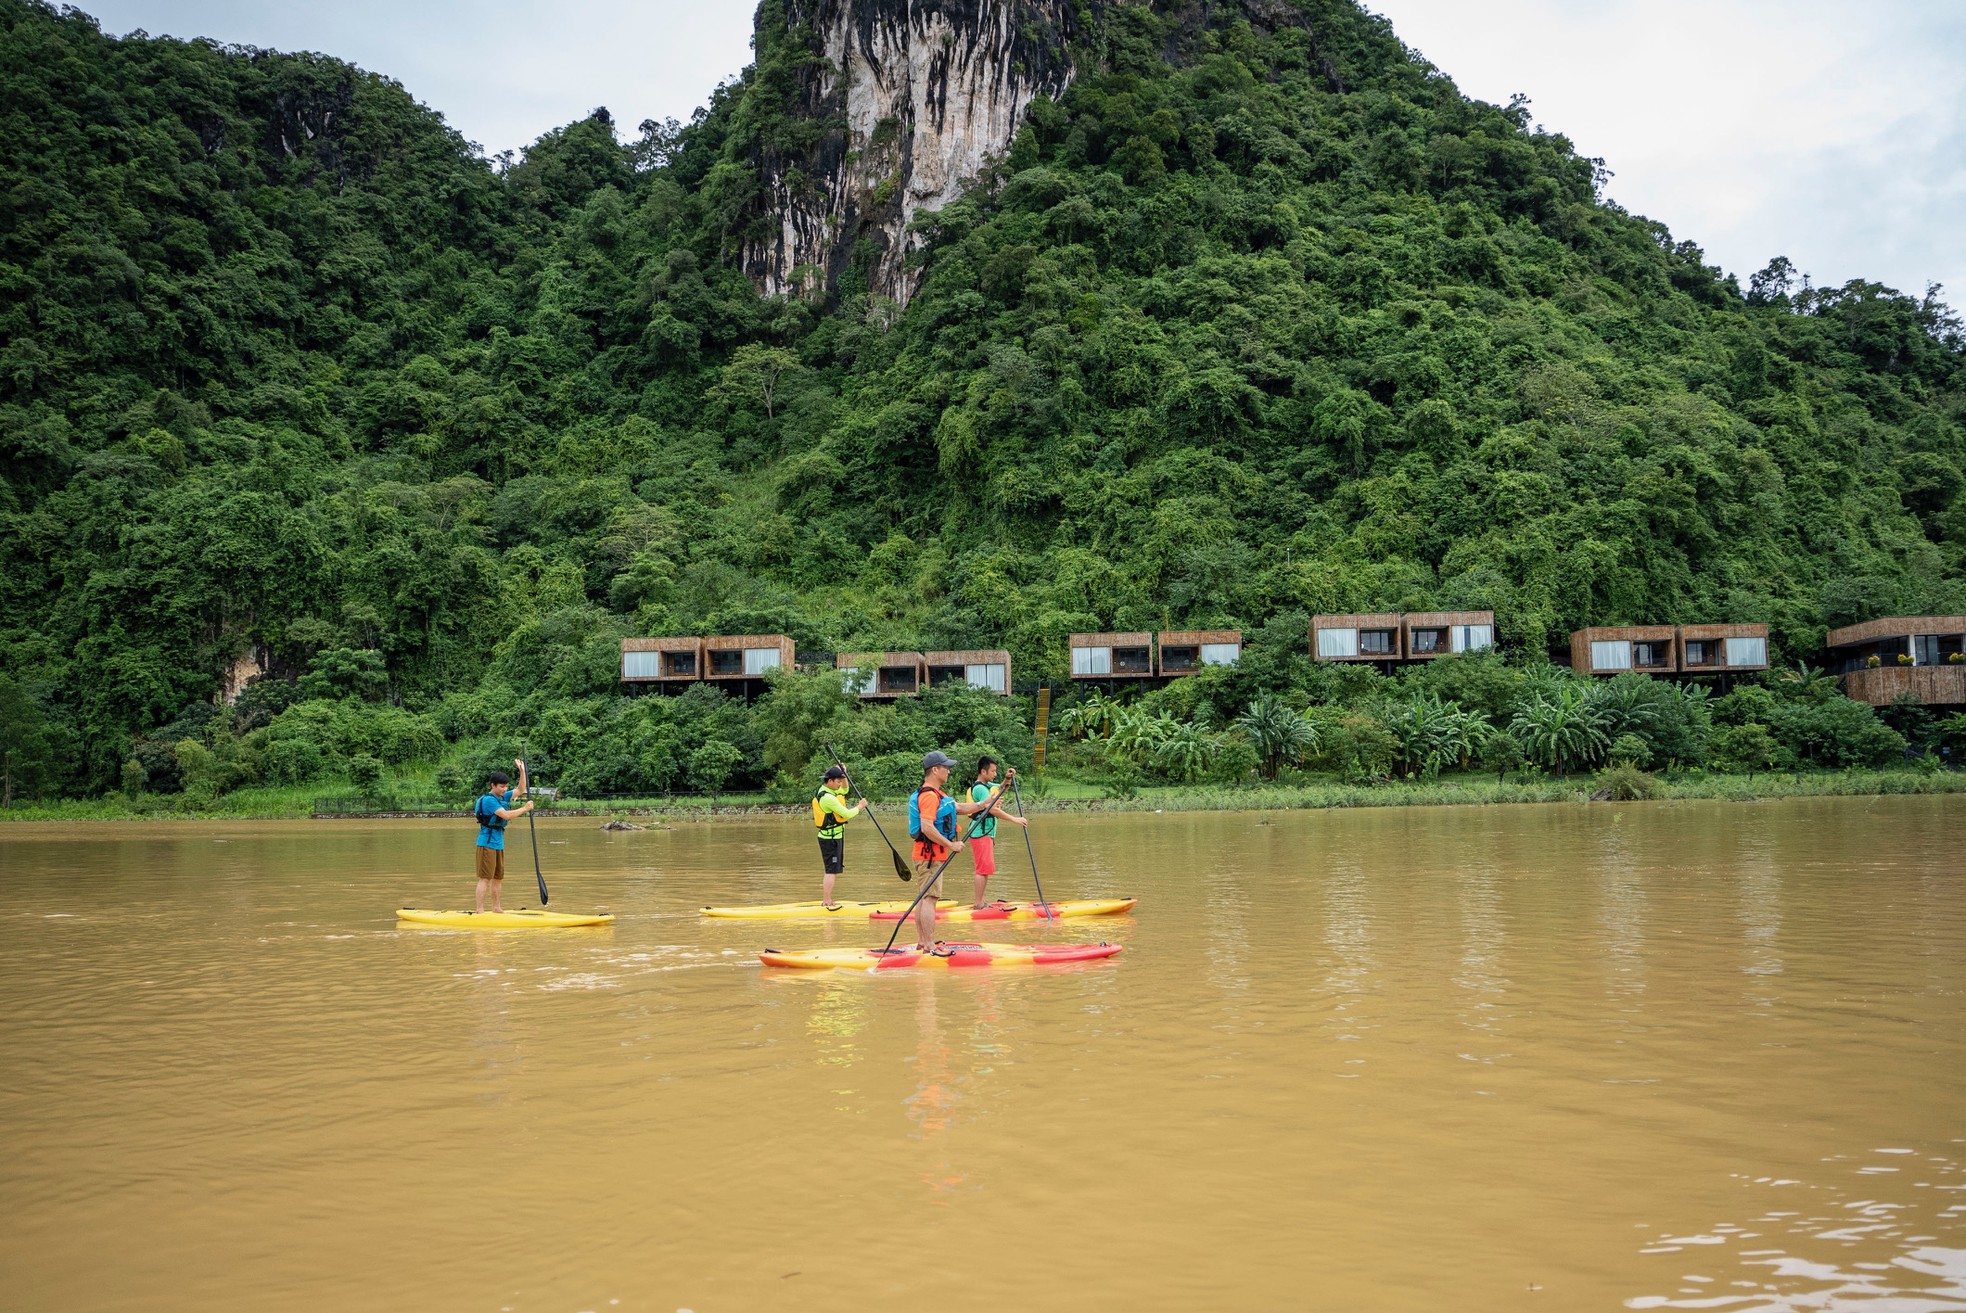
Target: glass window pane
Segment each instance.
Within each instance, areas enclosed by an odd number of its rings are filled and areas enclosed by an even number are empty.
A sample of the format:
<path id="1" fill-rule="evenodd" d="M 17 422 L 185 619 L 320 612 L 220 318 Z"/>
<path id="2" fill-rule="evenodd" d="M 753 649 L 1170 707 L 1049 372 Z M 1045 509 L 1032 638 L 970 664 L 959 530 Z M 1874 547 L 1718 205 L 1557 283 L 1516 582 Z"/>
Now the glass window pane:
<path id="1" fill-rule="evenodd" d="M 1941 660 L 1939 635 L 1915 635 L 1913 639 L 1913 656 L 1915 665 L 1925 665 L 1938 664 Z"/>
<path id="2" fill-rule="evenodd" d="M 1344 628 L 1322 629 L 1318 632 L 1319 653 L 1320 657 L 1350 657 L 1358 655 L 1358 633 L 1356 629 Z"/>
<path id="3" fill-rule="evenodd" d="M 746 675 L 759 675 L 765 670 L 778 667 L 781 661 L 781 654 L 777 648 L 762 648 L 758 649 L 745 649 L 743 655 L 744 661 L 743 670 Z"/>
<path id="4" fill-rule="evenodd" d="M 973 687 L 1001 693 L 1005 692 L 1005 667 L 1000 664 L 970 664 L 965 667 L 965 680 Z"/>
<path id="5" fill-rule="evenodd" d="M 1201 646 L 1200 659 L 1202 665 L 1223 665 L 1232 664 L 1239 659 L 1240 649 L 1238 644 L 1205 644 Z"/>
<path id="6" fill-rule="evenodd" d="M 1726 664 L 1731 667 L 1766 665 L 1766 639 L 1759 637 L 1730 638 L 1725 639 Z"/>
<path id="7" fill-rule="evenodd" d="M 1592 641 L 1590 661 L 1592 670 L 1626 670 L 1632 667 L 1632 646 L 1628 641 L 1616 640 L 1612 641 Z"/>
<path id="8" fill-rule="evenodd" d="M 1456 653 L 1482 650 L 1493 646 L 1492 626 L 1483 625 L 1453 626 L 1451 641 L 1451 650 Z"/>
<path id="9" fill-rule="evenodd" d="M 622 676 L 629 679 L 644 678 L 655 678 L 658 674 L 659 653 L 646 651 L 624 653 L 622 659 Z"/>

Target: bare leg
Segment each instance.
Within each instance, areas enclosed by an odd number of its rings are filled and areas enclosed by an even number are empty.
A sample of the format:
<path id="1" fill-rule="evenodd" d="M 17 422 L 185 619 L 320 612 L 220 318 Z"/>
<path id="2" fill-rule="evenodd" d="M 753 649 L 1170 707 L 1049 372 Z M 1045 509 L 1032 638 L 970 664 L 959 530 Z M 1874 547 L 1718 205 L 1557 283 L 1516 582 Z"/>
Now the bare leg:
<path id="1" fill-rule="evenodd" d="M 973 906 L 979 910 L 986 906 L 985 898 L 988 876 L 977 873 L 974 878 L 974 891 Z"/>
<path id="2" fill-rule="evenodd" d="M 476 888 L 476 909 L 480 914 L 485 910 L 484 905 L 487 888 L 491 882 L 482 878 L 477 881 Z"/>
<path id="3" fill-rule="evenodd" d="M 823 877 L 823 902 L 825 906 L 830 907 L 834 906 L 834 891 L 836 876 L 831 872 L 826 872 Z"/>
<path id="4" fill-rule="evenodd" d="M 919 950 L 926 952 L 933 948 L 936 916 L 936 903 L 939 896 L 939 876 L 923 894 L 916 908 L 917 942 Z"/>
<path id="5" fill-rule="evenodd" d="M 492 908 L 494 912 L 502 912 L 502 880 L 495 880 L 491 882 Z"/>

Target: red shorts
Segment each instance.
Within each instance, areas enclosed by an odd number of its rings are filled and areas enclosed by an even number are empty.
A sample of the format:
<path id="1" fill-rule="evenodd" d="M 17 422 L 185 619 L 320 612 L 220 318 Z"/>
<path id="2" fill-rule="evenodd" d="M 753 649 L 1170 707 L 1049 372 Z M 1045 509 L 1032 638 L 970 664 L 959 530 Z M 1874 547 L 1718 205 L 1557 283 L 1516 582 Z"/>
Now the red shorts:
<path id="1" fill-rule="evenodd" d="M 994 836 L 985 836 L 969 839 L 968 845 L 973 855 L 976 875 L 986 877 L 994 874 L 996 870 L 994 854 Z"/>

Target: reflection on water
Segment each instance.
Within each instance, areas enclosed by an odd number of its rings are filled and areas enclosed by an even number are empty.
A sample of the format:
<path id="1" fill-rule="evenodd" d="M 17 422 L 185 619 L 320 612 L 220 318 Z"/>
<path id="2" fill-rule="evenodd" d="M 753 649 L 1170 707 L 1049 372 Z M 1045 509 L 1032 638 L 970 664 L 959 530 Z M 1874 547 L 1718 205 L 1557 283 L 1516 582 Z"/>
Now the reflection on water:
<path id="1" fill-rule="evenodd" d="M 1358 1042 L 1372 1027 L 1370 1001 L 1372 990 L 1371 923 L 1363 872 L 1352 858 L 1331 856 L 1324 885 L 1324 917 L 1323 938 L 1330 964 L 1325 974 L 1326 985 L 1335 1001 L 1325 1019 L 1326 1027 L 1339 1042 Z M 1356 1079 L 1362 1074 L 1355 1069 L 1367 1065 L 1368 1059 L 1352 1051 L 1338 1060 L 1345 1069 L 1335 1073 L 1343 1079 Z"/>
<path id="2" fill-rule="evenodd" d="M 1598 882 L 1605 951 L 1606 995 L 1614 1007 L 1633 1003 L 1645 991 L 1647 958 L 1645 938 L 1646 884 L 1639 870 L 1638 855 L 1628 849 L 1629 831 L 1624 827 L 1625 812 L 1613 812 L 1612 824 L 1601 836 L 1595 868 Z"/>
<path id="3" fill-rule="evenodd" d="M 1056 971 L 765 973 L 756 949 L 878 942 L 867 925 L 702 922 L 698 905 L 810 896 L 810 836 L 794 817 L 613 834 L 573 820 L 540 826 L 556 906 L 614 910 L 607 930 L 479 934 L 397 927 L 393 906 L 469 902 L 468 846 L 450 824 L 0 827 L 0 1016 L 4 1305 L 10 1310 L 250 1307 L 481 1310 L 844 1308 L 926 1296 L 951 1309 L 1179 1308 L 1920 1310 L 1966 1312 L 1966 904 L 1959 896 L 1966 800 L 1902 798 L 1757 805 L 1651 804 L 1362 812 L 1037 818 L 1035 844 L 1051 895 L 1140 894 L 1138 913 L 1112 922 L 993 926 L 992 938 L 1118 939 L 1120 958 Z M 863 899 L 893 893 L 876 845 L 854 842 L 842 894 Z M 1009 862 L 1001 893 L 1028 896 L 1028 867 Z"/>
<path id="4" fill-rule="evenodd" d="M 1748 976 L 1771 976 L 1781 974 L 1783 967 L 1779 941 L 1781 925 L 1781 883 L 1770 862 L 1757 850 L 1742 853 L 1739 863 L 1739 913 L 1744 929 L 1745 962 L 1741 969 Z M 1775 995 L 1768 993 L 1754 994 L 1757 1004 L 1768 1007 L 1774 1003 Z"/>
<path id="5" fill-rule="evenodd" d="M 1688 1255 L 1680 1265 L 1707 1269 L 1714 1274 L 1686 1273 L 1676 1293 L 1631 1297 L 1627 1307 L 1793 1310 L 1858 1310 L 1915 1313 L 1966 1308 L 1966 1248 L 1935 1242 L 1961 1239 L 1957 1226 L 1966 1204 L 1947 1204 L 1937 1209 L 1938 1226 L 1929 1225 L 1933 1210 L 1911 1201 L 1914 1190 L 1966 1191 L 1966 1178 L 1951 1155 L 1926 1154 L 1890 1146 L 1864 1155 L 1834 1155 L 1805 1177 L 1743 1179 L 1760 1212 L 1742 1224 L 1715 1224 L 1705 1234 L 1659 1237 L 1643 1253 Z"/>

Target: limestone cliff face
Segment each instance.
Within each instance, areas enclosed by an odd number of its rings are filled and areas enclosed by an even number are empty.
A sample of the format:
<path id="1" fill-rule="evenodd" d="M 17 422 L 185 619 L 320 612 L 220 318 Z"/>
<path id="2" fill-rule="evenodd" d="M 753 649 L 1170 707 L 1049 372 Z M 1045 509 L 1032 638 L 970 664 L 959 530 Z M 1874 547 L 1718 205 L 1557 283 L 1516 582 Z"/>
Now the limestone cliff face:
<path id="1" fill-rule="evenodd" d="M 823 58 L 803 77 L 798 114 L 829 126 L 815 146 L 793 155 L 768 154 L 760 161 L 770 233 L 744 245 L 743 266 L 764 295 L 807 295 L 832 289 L 864 240 L 873 250 L 869 282 L 874 293 L 905 304 L 917 279 L 904 265 L 913 241 L 906 228 L 920 214 L 948 204 L 991 158 L 1006 152 L 1030 102 L 1041 93 L 1056 97 L 1073 75 L 1066 50 L 1074 6 L 1070 0 L 789 0 L 787 17 L 794 29 L 809 29 Z"/>

